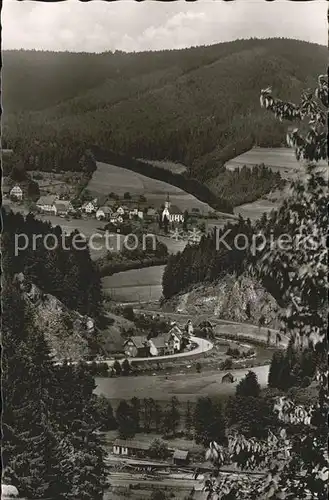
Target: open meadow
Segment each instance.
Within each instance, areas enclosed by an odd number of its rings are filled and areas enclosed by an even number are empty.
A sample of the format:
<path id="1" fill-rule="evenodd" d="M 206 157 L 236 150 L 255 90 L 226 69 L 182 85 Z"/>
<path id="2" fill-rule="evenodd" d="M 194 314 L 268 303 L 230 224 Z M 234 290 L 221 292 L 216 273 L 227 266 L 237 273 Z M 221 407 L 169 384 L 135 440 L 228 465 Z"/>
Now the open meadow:
<path id="1" fill-rule="evenodd" d="M 137 269 L 125 271 L 109 276 L 103 278 L 102 281 L 103 291 L 105 295 L 116 301 L 123 302 L 154 302 L 159 300 L 162 295 L 162 277 L 165 266 L 161 265 L 141 269 Z"/>
<path id="2" fill-rule="evenodd" d="M 143 398 L 152 398 L 159 401 L 169 401 L 174 395 L 181 401 L 195 401 L 201 396 L 221 396 L 225 397 L 235 393 L 236 385 L 245 375 L 250 370 L 244 368 L 231 371 L 236 379 L 234 383 L 222 383 L 222 377 L 227 373 L 219 370 L 207 371 L 196 374 L 195 363 L 191 362 L 191 367 L 186 373 L 186 369 L 177 374 L 161 375 L 155 374 L 151 376 L 144 375 L 112 378 L 102 378 L 98 377 L 95 379 L 96 385 L 95 394 L 102 394 L 111 400 L 117 402 L 122 399 L 128 400 L 134 397 Z M 269 365 L 252 367 L 252 371 L 256 373 L 259 383 L 264 388 L 267 384 Z"/>
<path id="3" fill-rule="evenodd" d="M 233 170 L 237 168 L 241 168 L 244 166 L 251 167 L 256 165 L 263 164 L 275 171 L 279 172 L 284 179 L 290 179 L 288 180 L 296 179 L 302 170 L 302 165 L 297 160 L 293 149 L 287 148 L 266 148 L 256 147 L 232 159 L 226 163 L 226 169 Z"/>
<path id="4" fill-rule="evenodd" d="M 167 160 L 148 160 L 142 159 L 140 160 L 149 163 L 153 165 L 170 171 L 177 174 L 181 174 L 188 170 L 187 169 L 186 166 L 181 163 L 171 161 Z"/>
<path id="5" fill-rule="evenodd" d="M 87 187 L 94 197 L 107 195 L 112 192 L 122 197 L 127 191 L 132 195 L 144 195 L 150 204 L 158 208 L 164 203 L 169 193 L 171 203 L 177 206 L 182 211 L 186 210 L 190 211 L 194 208 L 198 208 L 202 214 L 207 214 L 214 210 L 207 204 L 202 202 L 192 195 L 185 192 L 179 188 L 165 182 L 153 179 L 127 169 L 104 163 L 97 162 L 97 169 L 94 173 Z"/>

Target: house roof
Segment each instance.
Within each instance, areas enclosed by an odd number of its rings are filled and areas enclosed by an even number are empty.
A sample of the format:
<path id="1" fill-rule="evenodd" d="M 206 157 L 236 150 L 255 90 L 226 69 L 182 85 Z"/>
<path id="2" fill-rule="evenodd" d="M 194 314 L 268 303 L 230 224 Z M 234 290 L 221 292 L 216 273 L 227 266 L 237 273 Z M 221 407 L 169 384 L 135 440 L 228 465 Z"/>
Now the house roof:
<path id="1" fill-rule="evenodd" d="M 225 374 L 222 378 L 223 379 L 231 379 L 231 380 L 235 378 L 233 377 L 232 373 L 228 372 L 230 373 Z"/>
<path id="2" fill-rule="evenodd" d="M 17 184 L 13 186 L 12 189 L 13 190 L 18 190 L 22 191 L 22 188 L 18 185 Z"/>
<path id="3" fill-rule="evenodd" d="M 146 442 L 131 440 L 116 439 L 113 444 L 115 446 L 120 446 L 138 450 L 148 450 L 150 447 L 150 443 Z"/>
<path id="4" fill-rule="evenodd" d="M 174 459 L 178 459 L 185 460 L 188 456 L 189 452 L 186 450 L 182 450 L 176 449 L 174 452 L 173 457 Z"/>
<path id="5" fill-rule="evenodd" d="M 175 325 L 170 329 L 169 334 L 174 334 L 179 338 L 181 338 L 183 334 L 183 333 L 180 328 L 176 325 Z"/>
<path id="6" fill-rule="evenodd" d="M 84 207 L 90 204 L 95 205 L 95 201 L 93 200 L 89 201 L 87 201 L 83 203 L 82 207 Z"/>
<path id="7" fill-rule="evenodd" d="M 41 196 L 37 202 L 37 205 L 53 205 L 58 198 L 56 195 L 49 195 L 47 196 Z"/>
<path id="8" fill-rule="evenodd" d="M 113 212 L 111 207 L 109 206 L 103 206 L 99 208 L 98 207 L 98 211 L 101 211 L 108 214 L 112 214 L 112 212 Z"/>
<path id="9" fill-rule="evenodd" d="M 130 341 L 134 343 L 134 344 L 137 349 L 144 348 L 145 346 L 145 342 L 147 342 L 147 338 L 144 336 L 131 336 L 125 343 L 125 344 Z"/>
<path id="10" fill-rule="evenodd" d="M 165 347 L 168 342 L 170 338 L 170 335 L 168 334 L 163 334 L 153 338 L 151 340 L 155 347 L 157 348 L 161 348 Z"/>
<path id="11" fill-rule="evenodd" d="M 70 201 L 64 200 L 59 200 L 54 203 L 54 204 L 58 211 L 59 210 L 66 210 L 70 208 L 71 206 L 71 205 Z"/>

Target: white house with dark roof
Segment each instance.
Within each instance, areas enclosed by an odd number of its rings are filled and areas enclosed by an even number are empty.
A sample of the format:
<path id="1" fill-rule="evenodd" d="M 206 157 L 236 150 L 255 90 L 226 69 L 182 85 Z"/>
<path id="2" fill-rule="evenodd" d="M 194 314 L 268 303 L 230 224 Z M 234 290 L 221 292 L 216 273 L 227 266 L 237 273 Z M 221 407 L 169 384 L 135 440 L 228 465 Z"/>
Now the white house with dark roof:
<path id="1" fill-rule="evenodd" d="M 51 213 L 55 214 L 56 212 L 55 203 L 58 199 L 58 195 L 49 195 L 47 196 L 41 196 L 37 202 L 36 203 L 37 208 L 41 211 L 45 213 Z"/>
<path id="2" fill-rule="evenodd" d="M 81 208 L 82 211 L 88 214 L 92 214 L 92 213 L 96 212 L 97 208 L 97 204 L 95 200 L 93 200 L 84 203 Z"/>
<path id="3" fill-rule="evenodd" d="M 103 206 L 99 208 L 98 208 L 95 215 L 97 216 L 95 217 L 99 220 L 105 219 L 106 220 L 110 218 L 113 213 L 113 211 L 111 207 L 109 206 Z"/>
<path id="4" fill-rule="evenodd" d="M 23 192 L 22 188 L 18 185 L 15 185 L 10 191 L 10 197 L 16 198 L 18 200 L 22 200 L 23 196 Z"/>
<path id="5" fill-rule="evenodd" d="M 56 215 L 68 215 L 69 212 L 73 210 L 73 207 L 70 201 L 62 200 L 56 200 L 54 204 L 55 212 Z"/>
<path id="6" fill-rule="evenodd" d="M 150 350 L 149 346 L 149 342 L 146 336 L 131 336 L 124 344 L 124 351 L 127 357 L 145 357 L 149 355 Z"/>
<path id="7" fill-rule="evenodd" d="M 175 325 L 169 332 L 159 335 L 149 340 L 150 348 L 150 354 L 153 356 L 173 355 L 181 350 L 181 343 L 183 334 L 179 328 Z"/>
<path id="8" fill-rule="evenodd" d="M 116 211 L 117 214 L 121 216 L 122 216 L 126 213 L 125 210 L 123 206 L 119 206 Z"/>

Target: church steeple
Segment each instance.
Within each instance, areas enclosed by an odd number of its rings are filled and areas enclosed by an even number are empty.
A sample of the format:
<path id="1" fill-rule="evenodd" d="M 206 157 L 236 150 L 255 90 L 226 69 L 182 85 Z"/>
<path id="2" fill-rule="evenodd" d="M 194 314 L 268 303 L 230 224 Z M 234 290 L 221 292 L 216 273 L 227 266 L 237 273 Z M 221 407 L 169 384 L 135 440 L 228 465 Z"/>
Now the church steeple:
<path id="1" fill-rule="evenodd" d="M 169 193 L 167 193 L 167 195 L 166 200 L 164 205 L 164 209 L 162 213 L 162 221 L 166 218 L 167 218 L 169 222 L 170 218 L 170 211 L 169 213 L 170 204 Z"/>
<path id="2" fill-rule="evenodd" d="M 165 207 L 169 209 L 170 207 L 170 202 L 169 193 L 167 193 L 166 201 L 165 203 Z"/>

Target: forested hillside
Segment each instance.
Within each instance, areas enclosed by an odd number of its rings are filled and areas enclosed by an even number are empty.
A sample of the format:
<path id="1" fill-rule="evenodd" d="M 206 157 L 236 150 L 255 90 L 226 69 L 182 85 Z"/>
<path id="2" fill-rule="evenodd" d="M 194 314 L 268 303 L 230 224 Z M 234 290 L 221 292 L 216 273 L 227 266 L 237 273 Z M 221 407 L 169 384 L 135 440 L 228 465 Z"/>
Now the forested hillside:
<path id="1" fill-rule="evenodd" d="M 299 41 L 280 39 L 259 40 L 251 39 L 182 50 L 128 54 L 122 53 L 84 54 L 54 53 L 30 51 L 3 51 L 3 92 L 4 120 L 3 128 L 4 146 L 12 147 L 25 156 L 40 143 L 49 144 L 49 148 L 86 150 L 86 146 L 94 145 L 136 158 L 170 159 L 184 163 L 188 169 L 188 175 L 209 184 L 215 191 L 220 184 L 220 167 L 229 159 L 248 149 L 253 145 L 278 146 L 282 144 L 286 128 L 286 123 L 279 123 L 259 108 L 259 89 L 272 84 L 284 99 L 296 99 L 302 89 L 314 86 L 314 79 L 309 76 L 325 72 L 328 49 L 321 46 Z"/>
<path id="2" fill-rule="evenodd" d="M 60 226 L 52 227 L 50 223 L 38 220 L 31 213 L 24 218 L 21 214 L 7 213 L 3 212 L 3 223 L 2 246 L 6 249 L 4 267 L 8 276 L 12 279 L 15 274 L 24 273 L 28 282 L 36 285 L 45 293 L 53 295 L 69 308 L 97 319 L 101 310 L 101 292 L 100 277 L 95 265 L 91 260 L 88 246 L 78 242 L 74 235 L 79 233 L 74 232 L 67 236 L 63 232 Z"/>

